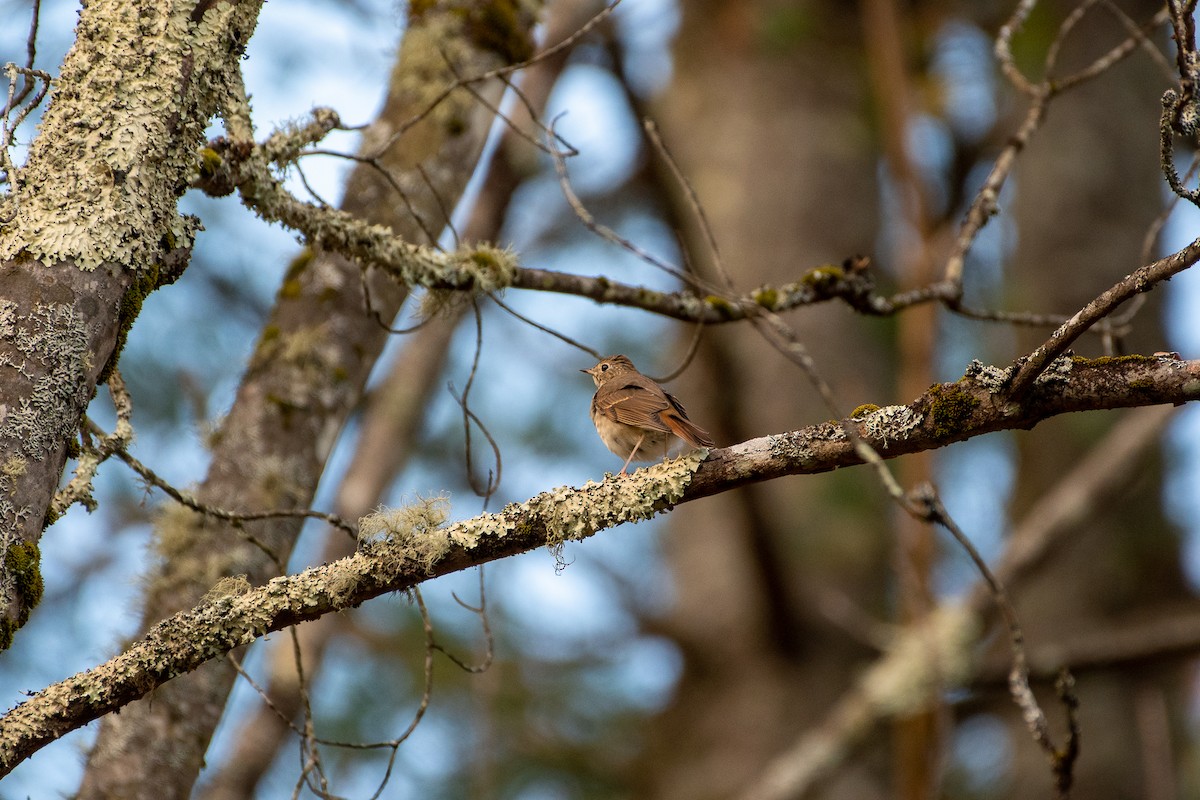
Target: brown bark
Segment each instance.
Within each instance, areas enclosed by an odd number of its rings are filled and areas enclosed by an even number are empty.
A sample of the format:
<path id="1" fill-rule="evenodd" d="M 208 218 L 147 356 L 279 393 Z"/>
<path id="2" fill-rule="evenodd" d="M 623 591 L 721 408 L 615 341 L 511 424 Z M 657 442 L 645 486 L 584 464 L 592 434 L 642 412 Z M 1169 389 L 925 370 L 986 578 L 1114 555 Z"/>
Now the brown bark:
<path id="1" fill-rule="evenodd" d="M 7 648 L 41 595 L 37 542 L 49 519 L 50 502 L 66 459 L 67 447 L 105 369 L 110 366 L 147 293 L 174 278 L 187 262 L 196 221 L 179 217 L 176 202 L 192 168 L 205 124 L 219 108 L 220 92 L 238 61 L 227 56 L 254 31 L 258 3 L 239 4 L 235 13 L 222 15 L 188 3 L 141 3 L 133 14 L 127 3 L 90 3 L 80 16 L 77 41 L 65 59 L 27 163 L 7 175 L 12 190 L 0 204 L 0 268 L 4 275 L 0 338 L 0 501 L 0 648 Z M 147 76 L 146 53 L 154 53 L 154 76 Z M 205 25 L 188 28 L 187 18 Z"/>

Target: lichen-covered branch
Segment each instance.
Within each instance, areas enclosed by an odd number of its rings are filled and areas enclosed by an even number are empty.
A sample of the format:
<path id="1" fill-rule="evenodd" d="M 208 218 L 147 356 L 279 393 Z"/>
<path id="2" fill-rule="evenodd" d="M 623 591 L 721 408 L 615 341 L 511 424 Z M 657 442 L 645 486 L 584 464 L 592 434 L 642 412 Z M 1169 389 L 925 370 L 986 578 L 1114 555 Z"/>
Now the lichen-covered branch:
<path id="1" fill-rule="evenodd" d="M 1013 400 L 1004 392 L 1013 370 L 973 363 L 959 382 L 936 384 L 912 404 L 882 407 L 860 406 L 851 420 L 859 437 L 886 459 L 936 448 L 999 430 L 1028 429 L 1050 417 L 1065 413 L 1200 401 L 1200 361 L 1135 355 L 1126 357 L 1091 359 L 1064 356 L 1056 360 L 1021 400 Z M 712 452 L 689 489 L 687 500 L 723 491 L 735 486 L 789 475 L 830 470 L 862 463 L 853 443 L 847 439 L 841 423 L 831 421 L 795 432 L 764 437 Z"/>
<path id="2" fill-rule="evenodd" d="M 333 563 L 269 581 L 264 587 L 213 598 L 163 621 L 114 659 L 44 690 L 8 713 L 0 723 L 0 773 L 5 773 L 44 744 L 81 725 L 124 706 L 167 681 L 260 636 L 337 609 L 354 607 L 379 594 L 411 588 L 433 577 L 544 545 L 558 546 L 623 522 L 645 520 L 680 501 L 703 453 L 698 453 L 640 472 L 637 477 L 591 483 L 580 489 L 565 487 L 542 494 L 524 503 L 441 528 L 446 512 L 443 502 L 427 501 L 410 508 L 373 515 L 362 520 L 363 540 L 359 553 Z"/>
<path id="3" fill-rule="evenodd" d="M 314 109 L 311 125 L 277 132 L 261 148 L 248 143 L 213 140 L 202 152 L 204 167 L 195 185 L 216 196 L 237 189 L 244 201 L 263 218 L 298 230 L 312 245 L 382 270 L 403 286 L 481 292 L 494 291 L 508 287 L 586 297 L 597 302 L 636 308 L 678 320 L 711 324 L 741 321 L 760 311 L 779 312 L 839 298 L 858 311 L 872 315 L 888 315 L 915 303 L 951 299 L 941 285 L 889 298 L 877 294 L 866 259 L 852 259 L 842 266 L 824 265 L 805 272 L 796 281 L 776 287 L 764 286 L 737 297 L 653 290 L 600 277 L 518 266 L 515 254 L 475 243 L 450 253 L 403 239 L 386 226 L 375 224 L 339 210 L 302 201 L 289 194 L 270 169 L 299 153 L 296 143 L 305 141 L 304 132 L 312 128 L 330 130 L 337 120 L 329 109 Z"/>
<path id="4" fill-rule="evenodd" d="M 213 141 L 204 151 L 206 170 L 199 186 L 231 186 L 237 188 L 244 202 L 264 218 L 304 233 L 310 245 L 384 270 L 396 281 L 406 287 L 418 286 L 486 292 L 503 288 L 511 283 L 516 261 L 514 253 L 487 245 L 473 244 L 448 253 L 433 247 L 416 245 L 396 234 L 390 226 L 375 223 L 347 211 L 300 201 L 288 192 L 271 171 L 271 166 L 282 155 L 294 151 L 293 136 L 281 131 L 271 137 L 266 145 L 258 147 L 221 140 Z M 313 111 L 315 120 L 328 119 L 332 113 L 325 108 Z"/>
<path id="5" fill-rule="evenodd" d="M 827 471 L 861 462 L 840 424 L 830 422 L 787 433 L 764 437 L 706 454 L 702 451 L 643 470 L 579 488 L 561 487 L 497 512 L 441 527 L 445 512 L 436 501 L 363 519 L 363 545 L 355 555 L 236 594 L 210 599 L 159 624 L 126 651 L 105 664 L 41 691 L 0 719 L 0 772 L 6 772 L 49 741 L 135 700 L 173 678 L 269 632 L 362 603 L 381 594 L 408 589 L 434 577 L 543 546 L 554 548 L 624 522 L 645 520 L 672 507 L 755 481 Z M 863 409 L 847 423 L 884 457 L 931 449 L 997 430 L 1028 428 L 1053 415 L 1071 412 L 1200 400 L 1200 361 L 1134 356 L 1115 359 L 1060 359 L 1019 403 L 1004 396 L 1005 370 L 974 364 L 961 381 L 935 385 L 910 405 Z"/>
<path id="6" fill-rule="evenodd" d="M 660 292 L 611 280 L 602 276 L 587 276 L 533 268 L 519 267 L 512 276 L 511 287 L 586 297 L 600 303 L 637 308 L 682 321 L 716 324 L 745 320 L 764 311 L 777 313 L 813 304 L 839 299 L 861 313 L 876 316 L 889 315 L 916 303 L 948 300 L 950 296 L 941 285 L 888 298 L 877 293 L 865 259 L 852 259 L 842 266 L 830 265 L 819 266 L 804 273 L 796 281 L 778 286 L 762 286 L 741 296 L 729 297 L 713 294 L 702 297 L 690 292 Z"/>

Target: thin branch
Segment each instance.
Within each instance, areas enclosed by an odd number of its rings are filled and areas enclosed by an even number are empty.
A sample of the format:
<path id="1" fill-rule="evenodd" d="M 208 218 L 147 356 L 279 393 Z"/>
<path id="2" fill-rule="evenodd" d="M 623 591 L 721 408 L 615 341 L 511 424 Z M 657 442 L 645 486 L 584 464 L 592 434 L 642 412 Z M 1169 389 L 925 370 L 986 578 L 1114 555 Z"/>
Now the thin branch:
<path id="1" fill-rule="evenodd" d="M 983 226 L 997 213 L 1000 191 L 1016 163 L 1017 156 L 1025 147 L 1035 131 L 1039 128 L 1045 116 L 1049 93 L 1043 92 L 1032 93 L 1032 99 L 1022 124 L 998 155 L 981 188 L 975 195 L 946 262 L 944 281 L 952 287 L 954 298 L 961 298 L 963 277 L 966 256 Z"/>
<path id="2" fill-rule="evenodd" d="M 401 284 L 437 289 L 485 291 L 508 287 L 586 297 L 599 303 L 622 305 L 689 322 L 716 324 L 745 320 L 763 310 L 777 313 L 837 298 L 861 313 L 876 316 L 892 315 L 914 305 L 936 301 L 956 310 L 961 292 L 962 260 L 979 228 L 994 209 L 995 195 L 1023 143 L 1021 132 L 1001 156 L 968 215 L 954 253 L 947 264 L 946 281 L 889 296 L 877 294 L 867 259 L 848 259 L 842 266 L 824 265 L 810 270 L 795 282 L 777 286 L 764 286 L 740 296 L 725 297 L 718 291 L 702 296 L 689 291 L 665 292 L 613 281 L 603 276 L 586 276 L 518 266 L 512 253 L 484 245 L 467 244 L 450 253 L 405 242 L 386 226 L 372 225 L 342 211 L 301 202 L 288 193 L 270 171 L 265 155 L 254 147 L 217 140 L 208 144 L 216 164 L 197 184 L 215 192 L 231 185 L 241 189 L 243 200 L 264 217 L 305 233 L 310 244 L 381 269 Z M 682 280 L 702 287 L 703 281 L 653 257 L 592 220 L 593 229 Z M 963 309 L 964 315 L 984 320 L 1034 325 L 1054 324 L 1056 317 Z M 1036 128 L 1041 113 L 1030 116 L 1023 130 Z"/>
<path id="3" fill-rule="evenodd" d="M 604 356 L 597 351 L 558 331 L 542 324 L 518 312 L 502 301 L 496 293 L 492 293 L 488 296 L 497 306 L 510 315 L 522 322 L 590 355 L 598 361 Z"/>
<path id="4" fill-rule="evenodd" d="M 612 229 L 598 222 L 586 207 L 576 193 L 570 180 L 566 166 L 565 154 L 557 148 L 551 147 L 553 162 L 563 196 L 575 215 L 587 229 L 603 239 L 617 245 L 645 263 L 658 269 L 695 290 L 706 291 L 704 284 L 698 277 L 653 255 L 635 243 L 623 237 Z M 554 121 L 549 126 L 551 141 L 555 138 L 554 131 Z"/>
<path id="5" fill-rule="evenodd" d="M 556 44 L 540 51 L 528 60 L 490 70 L 468 78 L 460 78 L 451 83 L 429 102 L 426 107 L 401 125 L 378 149 L 376 156 L 380 155 L 392 146 L 410 129 L 428 116 L 457 89 L 497 78 L 505 78 L 517 72 L 574 47 L 578 41 L 611 15 L 622 0 L 614 0 L 571 34 Z"/>
<path id="6" fill-rule="evenodd" d="M 1053 335 L 1020 363 L 1010 389 L 1012 395 L 1017 398 L 1030 387 L 1035 379 L 1087 329 L 1114 311 L 1120 304 L 1137 295 L 1150 290 L 1159 283 L 1188 268 L 1200 260 L 1200 237 L 1178 252 L 1142 267 L 1129 275 L 1089 303 L 1055 331 Z"/>
<path id="7" fill-rule="evenodd" d="M 464 389 L 461 395 L 456 394 L 452 385 L 449 386 L 450 393 L 461 408 L 464 438 L 465 467 L 468 481 L 473 491 L 484 500 L 484 508 L 498 487 L 502 476 L 502 460 L 499 446 L 484 423 L 469 406 L 469 396 L 477 373 L 483 345 L 482 317 L 477 302 L 472 303 L 476 325 L 476 336 L 473 360 Z M 495 471 L 489 469 L 486 481 L 482 486 L 478 483 L 472 466 L 471 443 L 471 423 L 477 425 L 492 449 L 495 465 Z"/>
<path id="8" fill-rule="evenodd" d="M 1111 0 L 1096 0 L 1106 9 L 1125 27 L 1129 37 L 1085 67 L 1068 76 L 1053 80 L 1056 93 L 1072 88 L 1077 84 L 1095 78 L 1134 52 L 1140 46 L 1163 71 L 1171 77 L 1170 67 L 1162 54 L 1148 38 L 1149 32 L 1168 21 L 1169 15 L 1165 7 L 1140 26 Z M 1055 43 L 1061 42 L 1061 36 L 1055 39 Z"/>
<path id="9" fill-rule="evenodd" d="M 1060 696 L 1067 710 L 1069 732 L 1066 743 L 1061 749 L 1054 744 L 1045 714 L 1038 703 L 1030 685 L 1030 677 L 1023 630 L 1005 589 L 972 543 L 949 514 L 932 486 L 924 485 L 910 495 L 910 508 L 929 522 L 939 524 L 947 530 L 967 553 L 983 580 L 1008 629 L 1011 661 L 1008 677 L 1010 695 L 1021 710 L 1026 724 L 1034 740 L 1050 760 L 1060 798 L 1068 797 L 1073 778 L 1073 766 L 1078 754 L 1079 731 L 1074 713 L 1077 707 L 1070 690 L 1074 680 L 1066 669 L 1059 678 Z"/>
<path id="10" fill-rule="evenodd" d="M 233 523 L 239 523 L 258 520 L 286 518 L 300 518 L 321 520 L 341 530 L 351 537 L 357 538 L 358 532 L 356 527 L 335 514 L 309 509 L 277 509 L 257 511 L 235 511 L 223 509 L 201 502 L 189 493 L 179 490 L 125 450 L 116 450 L 115 455 L 123 461 L 147 483 L 160 489 L 178 503 L 203 515 Z"/>
<path id="11" fill-rule="evenodd" d="M 719 276 L 729 293 L 733 293 L 734 285 L 721 257 L 715 234 L 697 193 L 659 133 L 657 123 L 646 117 L 643 121 L 643 130 L 655 153 L 663 160 L 677 184 L 683 191 L 691 211 L 703 236 L 710 256 Z"/>
<path id="12" fill-rule="evenodd" d="M 472 665 L 459 658 L 450 652 L 441 644 L 434 644 L 436 648 L 461 669 L 472 674 L 479 674 L 488 670 L 493 662 L 494 658 L 494 638 L 487 609 L 486 593 L 484 577 L 486 568 L 481 564 L 478 575 L 479 595 L 479 606 L 472 606 L 461 599 L 457 595 L 452 593 L 453 599 L 464 609 L 478 616 L 485 644 L 485 652 L 480 663 Z"/>

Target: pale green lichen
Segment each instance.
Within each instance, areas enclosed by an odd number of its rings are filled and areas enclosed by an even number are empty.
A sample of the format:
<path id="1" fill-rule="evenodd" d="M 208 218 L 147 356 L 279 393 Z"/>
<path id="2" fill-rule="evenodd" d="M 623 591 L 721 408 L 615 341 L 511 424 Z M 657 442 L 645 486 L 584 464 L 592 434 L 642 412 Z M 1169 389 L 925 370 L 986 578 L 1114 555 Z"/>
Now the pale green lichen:
<path id="1" fill-rule="evenodd" d="M 563 487 L 540 494 L 523 505 L 530 517 L 543 523 L 546 529 L 547 543 L 552 549 L 570 540 L 582 540 L 605 528 L 628 522 L 645 521 L 678 502 L 689 484 L 696 470 L 708 453 L 708 449 L 697 449 L 623 476 L 613 476 L 600 483 L 589 482 L 579 489 Z"/>
<path id="2" fill-rule="evenodd" d="M 9 178 L 14 189 L 6 204 L 7 223 L 0 232 L 0 260 L 26 255 L 45 263 L 71 261 L 86 271 L 111 262 L 139 270 L 156 261 L 168 239 L 174 248 L 188 248 L 197 223 L 177 214 L 177 197 L 194 165 L 194 151 L 227 83 L 215 75 L 240 68 L 236 58 L 230 58 L 230 40 L 247 41 L 257 15 L 258 3 L 213 3 L 196 23 L 191 18 L 197 5 L 177 1 L 156 6 L 113 3 L 88 3 L 80 15 L 75 46 L 65 60 L 25 166 Z"/>
<path id="3" fill-rule="evenodd" d="M 204 602 L 214 602 L 222 598 L 232 597 L 250 592 L 252 588 L 246 574 L 222 577 L 203 596 Z"/>
<path id="4" fill-rule="evenodd" d="M 427 284 L 441 281 L 449 283 L 458 288 L 468 288 L 470 293 L 456 290 L 431 289 L 423 294 L 419 314 L 423 319 L 454 314 L 475 295 L 492 293 L 504 289 L 511 284 L 518 268 L 518 260 L 514 251 L 485 244 L 472 244 L 455 251 L 440 272 L 432 272 L 422 281 Z"/>
<path id="5" fill-rule="evenodd" d="M 419 564 L 427 571 L 448 552 L 453 540 L 449 532 L 442 529 L 449 515 L 449 497 L 444 495 L 427 498 L 419 498 L 416 502 L 393 509 L 381 509 L 360 519 L 359 524 L 359 545 L 366 550 L 373 550 L 377 545 L 387 543 L 389 552 L 402 560 L 410 560 Z"/>
<path id="6" fill-rule="evenodd" d="M 54 494 L 50 505 L 49 518 L 56 521 L 72 504 L 79 503 L 90 513 L 98 509 L 98 503 L 93 494 L 93 479 L 102 461 L 100 453 L 94 449 L 89 449 L 79 455 L 72 479 L 61 489 Z"/>
<path id="7" fill-rule="evenodd" d="M 441 274 L 431 273 L 425 283 L 448 282 L 457 289 L 431 289 L 422 296 L 419 313 L 420 318 L 446 317 L 455 315 L 477 295 L 500 291 L 511 284 L 518 267 L 518 259 L 513 251 L 484 244 L 471 246 L 452 254 L 452 259 Z"/>
<path id="8" fill-rule="evenodd" d="M 321 140 L 333 130 L 341 125 L 338 115 L 332 108 L 318 107 L 312 110 L 308 116 L 290 121 L 280 126 L 262 145 L 262 155 L 268 161 L 277 165 L 287 164 L 296 160 L 304 148 Z"/>
<path id="9" fill-rule="evenodd" d="M 624 476 L 613 476 L 601 483 L 589 482 L 580 488 L 561 487 L 541 493 L 524 503 L 511 503 L 499 512 L 481 515 L 446 526 L 448 503 L 447 497 L 428 498 L 396 509 L 382 509 L 359 520 L 360 549 L 368 556 L 381 558 L 393 568 L 414 562 L 428 573 L 454 546 L 471 551 L 488 542 L 495 543 L 511 534 L 535 530 L 544 531 L 546 544 L 554 551 L 566 541 L 586 538 L 599 530 L 623 523 L 647 520 L 679 501 L 708 450 L 699 449 Z"/>
<path id="10" fill-rule="evenodd" d="M 471 275 L 473 288 L 479 293 L 491 293 L 507 287 L 511 284 L 518 266 L 516 253 L 510 248 L 501 248 L 485 243 L 478 243 L 460 247 L 458 253 L 459 269 Z"/>
<path id="11" fill-rule="evenodd" d="M 159 556 L 165 561 L 170 561 L 185 557 L 196 542 L 206 535 L 204 530 L 205 520 L 204 515 L 180 504 L 170 503 L 160 507 L 154 528 L 155 532 L 155 546 Z M 222 576 L 214 575 L 211 582 L 215 583 Z"/>
<path id="12" fill-rule="evenodd" d="M 0 473 L 9 478 L 16 478 L 22 476 L 27 471 L 28 463 L 26 459 L 11 453 L 0 468 Z"/>

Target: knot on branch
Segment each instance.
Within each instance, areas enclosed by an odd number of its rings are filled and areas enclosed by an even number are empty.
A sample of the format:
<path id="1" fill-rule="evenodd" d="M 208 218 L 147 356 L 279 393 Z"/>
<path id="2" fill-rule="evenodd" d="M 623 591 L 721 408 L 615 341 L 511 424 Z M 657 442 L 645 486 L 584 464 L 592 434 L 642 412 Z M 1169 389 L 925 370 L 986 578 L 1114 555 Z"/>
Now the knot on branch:
<path id="1" fill-rule="evenodd" d="M 1190 91 L 1178 92 L 1172 89 L 1168 89 L 1163 93 L 1162 101 L 1171 129 L 1176 133 L 1190 140 L 1195 141 L 1200 127 L 1200 110 L 1195 95 Z"/>
<path id="2" fill-rule="evenodd" d="M 799 283 L 813 293 L 815 300 L 841 299 L 854 309 L 862 313 L 877 314 L 882 312 L 875 291 L 875 282 L 870 269 L 871 262 L 867 256 L 856 255 L 845 260 L 838 266 L 828 265 L 811 270 L 803 275 Z"/>

